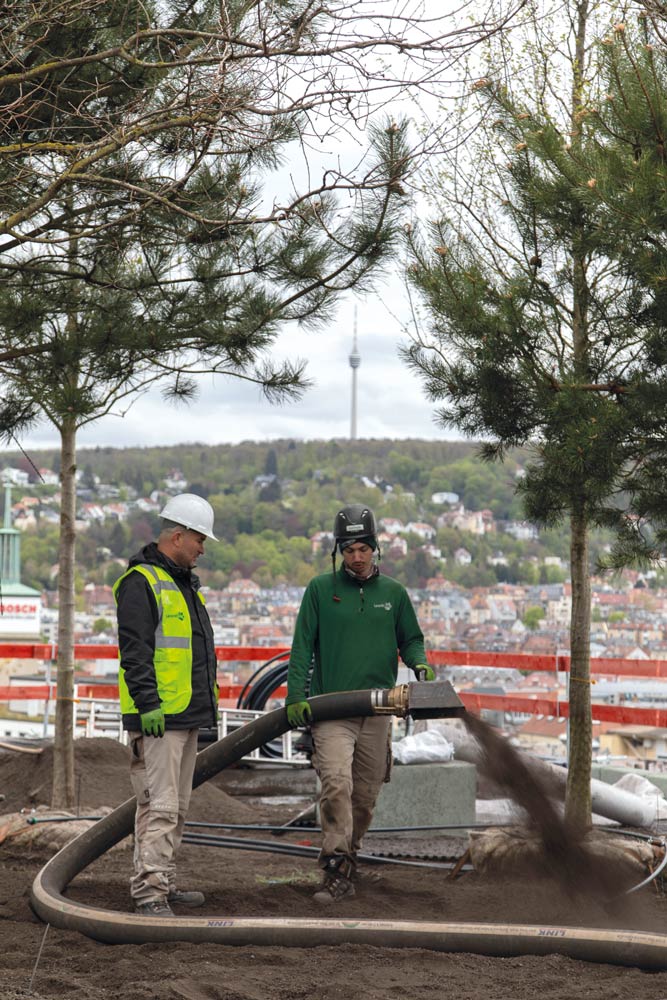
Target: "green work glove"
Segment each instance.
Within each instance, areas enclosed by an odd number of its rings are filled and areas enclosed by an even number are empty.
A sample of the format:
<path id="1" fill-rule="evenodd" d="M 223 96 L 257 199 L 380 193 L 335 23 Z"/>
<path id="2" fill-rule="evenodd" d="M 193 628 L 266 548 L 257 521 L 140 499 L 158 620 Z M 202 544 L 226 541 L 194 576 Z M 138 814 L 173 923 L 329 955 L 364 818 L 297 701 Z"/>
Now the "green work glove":
<path id="1" fill-rule="evenodd" d="M 312 709 L 308 702 L 304 700 L 292 704 L 286 707 L 287 716 L 289 723 L 292 728 L 296 728 L 304 726 L 308 724 L 312 717 Z"/>
<path id="2" fill-rule="evenodd" d="M 435 680 L 435 673 L 432 667 L 427 664 L 418 664 L 413 668 L 418 680 L 431 681 Z"/>
<path id="3" fill-rule="evenodd" d="M 163 711 L 159 708 L 145 713 L 140 713 L 141 729 L 144 736 L 163 737 L 165 730 L 165 719 Z"/>

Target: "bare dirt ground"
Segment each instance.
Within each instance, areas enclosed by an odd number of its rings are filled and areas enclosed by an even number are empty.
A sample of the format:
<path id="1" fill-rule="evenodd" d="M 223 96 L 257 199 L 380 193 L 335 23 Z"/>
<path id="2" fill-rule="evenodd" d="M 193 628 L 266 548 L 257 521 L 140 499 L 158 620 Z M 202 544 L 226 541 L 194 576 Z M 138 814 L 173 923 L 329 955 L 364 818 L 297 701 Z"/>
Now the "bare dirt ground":
<path id="1" fill-rule="evenodd" d="M 40 839 L 23 842 L 9 836 L 0 846 L 0 1000 L 172 1000 L 392 1000 L 415 1000 L 422 997 L 462 1000 L 567 1000 L 574 997 L 598 1000 L 667 1000 L 667 973 L 577 961 L 562 956 L 494 958 L 465 953 L 446 954 L 420 949 L 403 950 L 350 945 L 312 948 L 199 945 L 181 943 L 132 946 L 107 946 L 75 933 L 45 927 L 31 912 L 27 896 L 34 876 L 52 853 Z M 471 872 L 452 881 L 443 870 L 382 865 L 380 882 L 362 883 L 356 896 L 325 913 L 355 918 L 526 923 L 639 929 L 662 933 L 667 929 L 667 900 L 651 887 L 610 905 L 588 895 L 568 894 L 551 878 L 490 878 Z M 311 900 L 316 874 L 312 860 L 265 853 L 183 845 L 179 859 L 180 885 L 205 891 L 207 898 L 202 914 L 322 917 L 323 909 Z M 234 823 L 286 822 L 299 810 L 295 803 L 267 802 L 261 793 L 271 777 L 234 769 L 195 791 L 190 819 Z M 111 740 L 78 741 L 77 752 L 81 813 L 118 804 L 130 795 L 127 750 Z M 83 902 L 119 911 L 129 909 L 128 882 L 131 860 L 128 849 L 116 849 L 93 863 L 72 882 L 67 894 Z M 0 753 L 0 790 L 6 797 L 0 808 L 8 814 L 43 803 L 50 780 L 50 749 L 39 755 Z M 304 829 L 275 841 L 317 843 L 317 834 Z M 308 788 L 303 774 L 293 777 L 296 795 Z M 237 794 L 252 785 L 255 796 Z"/>

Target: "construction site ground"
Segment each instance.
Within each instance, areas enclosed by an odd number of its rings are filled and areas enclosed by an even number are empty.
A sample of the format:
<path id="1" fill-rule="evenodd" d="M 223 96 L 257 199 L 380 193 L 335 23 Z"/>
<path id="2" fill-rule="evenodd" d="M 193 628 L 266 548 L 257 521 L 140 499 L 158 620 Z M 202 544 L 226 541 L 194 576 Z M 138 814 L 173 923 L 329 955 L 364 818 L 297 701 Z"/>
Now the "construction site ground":
<path id="1" fill-rule="evenodd" d="M 56 848 L 65 825 L 34 824 L 28 836 L 6 835 L 0 847 L 0 1000 L 75 998 L 79 1000 L 342 1000 L 416 1000 L 421 997 L 454 1000 L 617 1000 L 667 1000 L 667 973 L 580 961 L 557 955 L 497 958 L 470 954 L 348 945 L 311 948 L 202 945 L 181 943 L 110 946 L 52 927 L 48 932 L 29 907 L 29 892 L 34 876 Z M 483 876 L 473 870 L 452 880 L 446 870 L 373 864 L 382 880 L 361 882 L 356 896 L 326 910 L 326 915 L 389 920 L 512 923 L 605 927 L 667 933 L 667 898 L 653 886 L 612 903 L 564 890 L 553 877 Z M 180 886 L 202 890 L 207 895 L 203 913 L 219 916 L 321 917 L 324 909 L 311 899 L 318 880 L 315 863 L 307 858 L 185 844 L 179 855 Z M 190 820 L 244 824 L 288 822 L 315 791 L 312 772 L 231 769 L 194 791 Z M 77 741 L 77 788 L 81 815 L 116 805 L 130 797 L 128 749 L 110 739 Z M 48 746 L 41 754 L 0 752 L 0 811 L 8 817 L 48 802 L 53 754 Z M 122 845 L 100 858 L 74 880 L 67 892 L 74 899 L 117 911 L 129 910 L 130 850 Z M 395 853 L 452 854 L 465 842 L 443 844 L 432 836 L 417 839 L 368 837 L 366 847 Z M 302 828 L 277 839 L 276 843 L 318 843 L 318 834 Z M 245 836 L 270 840 L 269 834 L 248 832 Z"/>

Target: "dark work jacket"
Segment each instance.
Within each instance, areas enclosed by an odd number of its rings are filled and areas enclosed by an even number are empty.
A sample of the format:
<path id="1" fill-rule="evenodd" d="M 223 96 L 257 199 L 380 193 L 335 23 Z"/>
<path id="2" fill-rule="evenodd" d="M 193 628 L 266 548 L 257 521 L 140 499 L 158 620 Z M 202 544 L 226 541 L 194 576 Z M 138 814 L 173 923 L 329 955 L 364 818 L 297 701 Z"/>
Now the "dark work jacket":
<path id="1" fill-rule="evenodd" d="M 199 578 L 190 570 L 179 567 L 158 550 L 155 542 L 146 546 L 129 561 L 129 567 L 143 563 L 162 566 L 177 584 L 188 606 L 192 627 L 192 698 L 184 712 L 165 716 L 166 729 L 187 729 L 215 726 L 217 719 L 217 707 L 215 695 L 216 661 L 213 631 L 207 611 L 196 593 L 199 588 Z M 140 572 L 133 572 L 123 579 L 118 589 L 117 600 L 118 636 L 120 656 L 128 689 L 140 714 L 160 708 L 153 660 L 155 645 L 155 630 L 158 624 L 158 611 L 155 598 L 145 577 Z M 140 730 L 140 716 L 133 714 L 123 714 L 123 727 L 131 732 Z"/>

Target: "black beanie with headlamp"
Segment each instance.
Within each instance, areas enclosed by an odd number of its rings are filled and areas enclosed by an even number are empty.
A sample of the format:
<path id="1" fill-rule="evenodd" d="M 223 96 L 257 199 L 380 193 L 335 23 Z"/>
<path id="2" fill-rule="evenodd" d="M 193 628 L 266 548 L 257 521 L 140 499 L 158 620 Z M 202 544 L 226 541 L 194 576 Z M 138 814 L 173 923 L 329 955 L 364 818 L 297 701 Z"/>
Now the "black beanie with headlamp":
<path id="1" fill-rule="evenodd" d="M 333 531 L 334 539 L 334 545 L 331 553 L 332 561 L 332 569 L 335 581 L 336 563 L 336 553 L 337 549 L 342 553 L 345 548 L 354 543 L 362 543 L 368 545 L 373 551 L 377 551 L 378 559 L 382 558 L 377 538 L 377 526 L 375 516 L 371 509 L 361 504 L 352 504 L 343 508 L 336 514 Z M 333 600 L 337 602 L 341 600 L 336 593 L 334 581 L 334 593 Z"/>

